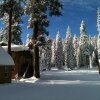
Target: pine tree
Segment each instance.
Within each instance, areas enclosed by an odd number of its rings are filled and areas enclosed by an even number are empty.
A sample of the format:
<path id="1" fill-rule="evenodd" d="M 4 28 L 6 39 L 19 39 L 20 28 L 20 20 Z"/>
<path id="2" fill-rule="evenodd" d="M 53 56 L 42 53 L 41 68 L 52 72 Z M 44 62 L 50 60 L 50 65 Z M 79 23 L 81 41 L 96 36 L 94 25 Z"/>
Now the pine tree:
<path id="1" fill-rule="evenodd" d="M 22 30 L 21 26 L 17 23 L 15 23 L 14 25 L 13 23 L 12 31 L 13 29 L 12 34 L 12 43 L 19 45 L 20 44 L 21 46 L 22 42 L 21 38 Z"/>
<path id="2" fill-rule="evenodd" d="M 91 44 L 94 48 L 95 50 L 97 47 L 97 37 L 95 36 L 93 37 L 91 37 Z"/>
<path id="3" fill-rule="evenodd" d="M 50 37 L 48 37 L 46 45 L 46 66 L 49 71 L 51 68 L 51 49 L 52 39 L 51 41 Z"/>
<path id="4" fill-rule="evenodd" d="M 12 14 L 12 33 L 11 31 L 12 37 L 11 42 L 15 44 L 22 44 L 21 37 L 22 29 L 20 25 L 23 21 L 22 22 L 21 16 L 23 15 L 19 16 L 21 15 L 17 15 L 18 13 L 15 15 L 16 14 Z M 4 30 L 6 34 L 5 33 L 6 36 L 7 41 L 6 39 L 7 42 L 8 40 L 8 34 L 9 24 L 8 26 L 9 21 L 9 17 L 8 13 L 5 13 L 2 19 L 4 22 L 5 26 Z M 24 10 L 22 13 L 24 14 Z M 21 8 L 22 10 L 24 9 L 22 8 Z M 20 8 L 19 7 L 19 9 L 20 9 Z"/>
<path id="5" fill-rule="evenodd" d="M 79 41 L 76 35 L 74 35 L 73 40 L 74 53 L 75 59 L 75 66 L 77 66 L 77 61 L 76 63 L 77 59 L 77 52 L 79 45 Z"/>
<path id="6" fill-rule="evenodd" d="M 55 59 L 56 55 L 56 44 L 55 40 L 52 41 L 51 52 L 52 52 L 51 55 L 51 61 L 52 67 L 55 67 L 55 61 L 56 57 Z"/>
<path id="7" fill-rule="evenodd" d="M 50 70 L 51 68 L 51 44 L 52 42 L 50 38 L 48 37 L 47 41 L 45 46 L 39 47 L 40 57 L 40 70 L 48 70 L 46 69 Z"/>
<path id="8" fill-rule="evenodd" d="M 56 56 L 55 65 L 58 69 L 62 69 L 63 65 L 63 50 L 62 39 L 61 39 L 59 31 L 58 32 L 56 36 Z"/>
<path id="9" fill-rule="evenodd" d="M 86 24 L 84 20 L 82 20 L 80 27 L 80 35 L 81 33 L 80 38 L 79 48 L 78 52 L 79 50 L 78 54 L 79 52 L 77 60 L 78 59 L 79 60 L 78 63 L 78 67 L 88 67 L 90 65 L 92 52 L 92 47 L 90 42 L 89 39 L 86 28 Z"/>
<path id="10" fill-rule="evenodd" d="M 75 67 L 75 61 L 74 50 L 73 43 L 71 35 L 71 30 L 69 26 L 68 25 L 67 31 L 65 43 L 65 58 L 64 56 L 65 60 L 65 65 L 66 67 L 71 69 Z"/>
<path id="11" fill-rule="evenodd" d="M 6 42 L 7 42 L 8 36 L 6 33 L 5 29 L 3 28 L 1 28 L 0 31 L 0 42 L 3 42 L 1 41 Z"/>
<path id="12" fill-rule="evenodd" d="M 16 32 L 14 30 L 16 26 L 16 23 L 20 24 L 19 23 L 23 21 L 19 18 L 24 14 L 23 8 L 21 4 L 21 2 L 24 0 L 2 0 L 0 3 L 0 18 L 6 19 L 4 21 L 6 25 L 5 27 L 7 31 L 8 35 L 8 53 L 11 54 L 11 44 L 12 36 L 13 32 Z M 18 26 L 16 30 L 19 28 Z M 21 32 L 17 33 L 18 34 Z"/>
<path id="13" fill-rule="evenodd" d="M 40 57 L 39 61 L 40 71 L 46 70 L 47 66 L 46 68 L 46 49 L 41 47 L 39 49 L 40 54 L 39 57 Z"/>
<path id="14" fill-rule="evenodd" d="M 94 51 L 93 50 L 92 57 L 92 65 L 95 66 L 96 64 L 96 56 Z"/>
<path id="15" fill-rule="evenodd" d="M 44 34 L 48 34 L 47 29 L 46 31 L 46 26 L 47 28 L 49 26 L 48 13 L 49 10 L 49 13 L 52 17 L 52 15 L 59 16 L 61 15 L 61 13 L 60 9 L 62 8 L 62 4 L 57 0 L 29 0 L 27 3 L 27 5 L 25 9 L 25 13 L 30 16 L 29 21 L 29 28 L 33 28 L 33 35 L 32 39 L 33 37 L 34 51 L 34 55 L 35 53 L 34 58 L 34 75 L 38 78 L 40 77 L 39 66 L 39 47 L 37 46 L 42 45 L 43 45 L 45 41 L 44 38 L 40 37 L 42 38 L 40 40 L 39 36 Z"/>
<path id="16" fill-rule="evenodd" d="M 77 68 L 80 68 L 81 64 L 80 61 L 81 63 L 81 56 L 80 47 L 78 47 L 77 52 L 77 57 L 76 55 L 77 63 Z"/>
<path id="17" fill-rule="evenodd" d="M 26 41 L 26 46 L 28 46 L 31 40 L 29 34 L 27 34 Z"/>

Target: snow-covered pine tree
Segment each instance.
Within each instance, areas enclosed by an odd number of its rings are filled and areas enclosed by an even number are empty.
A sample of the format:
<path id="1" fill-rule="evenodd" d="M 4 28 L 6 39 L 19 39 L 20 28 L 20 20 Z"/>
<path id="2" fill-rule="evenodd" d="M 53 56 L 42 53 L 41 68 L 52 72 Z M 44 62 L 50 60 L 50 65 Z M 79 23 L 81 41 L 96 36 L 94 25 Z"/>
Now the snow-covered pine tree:
<path id="1" fill-rule="evenodd" d="M 62 69 L 63 67 L 63 50 L 62 39 L 61 39 L 59 31 L 58 32 L 56 36 L 56 54 L 55 65 L 58 69 Z"/>
<path id="2" fill-rule="evenodd" d="M 46 38 L 46 42 L 47 41 L 45 46 L 40 46 L 39 49 L 40 61 L 39 59 L 40 63 L 40 69 L 41 71 L 44 70 L 48 70 L 46 69 L 50 70 L 51 68 L 51 49 L 52 41 L 49 36 Z"/>
<path id="3" fill-rule="evenodd" d="M 21 24 L 22 23 L 22 19 L 20 13 L 19 16 L 17 12 L 15 16 L 15 14 L 12 15 L 12 33 L 11 31 L 12 37 L 11 42 L 15 44 L 22 44 L 21 36 L 22 30 L 20 23 Z M 2 19 L 5 25 L 4 31 L 5 35 L 4 39 L 6 36 L 7 41 L 6 39 L 7 42 L 9 38 L 8 38 L 9 24 L 8 26 L 9 20 L 9 14 L 7 13 L 5 13 Z M 22 12 L 20 12 L 21 13 L 22 15 Z M 22 7 L 21 9 L 23 9 Z M 20 9 L 20 8 L 19 7 L 19 9 Z M 23 14 L 24 14 L 25 13 L 23 13 Z"/>
<path id="4" fill-rule="evenodd" d="M 95 66 L 96 66 L 96 55 L 94 51 L 93 50 L 92 57 L 92 65 Z"/>
<path id="5" fill-rule="evenodd" d="M 73 44 L 74 50 L 75 62 L 75 66 L 77 66 L 77 61 L 76 63 L 77 59 L 77 52 L 79 45 L 79 41 L 76 35 L 76 33 L 73 38 Z"/>
<path id="6" fill-rule="evenodd" d="M 12 43 L 19 45 L 23 44 L 22 43 L 21 37 L 22 31 L 22 27 L 21 29 L 20 23 L 19 25 L 16 21 L 13 25 L 12 30 Z"/>
<path id="7" fill-rule="evenodd" d="M 63 42 L 63 61 L 64 67 L 65 65 L 65 60 L 66 48 L 66 41 L 65 43 L 66 38 Z M 65 67 L 65 68 L 66 68 L 67 67 Z"/>
<path id="8" fill-rule="evenodd" d="M 52 55 L 51 50 L 52 41 L 48 35 L 48 37 L 46 45 L 46 66 L 49 71 L 51 68 L 51 53 Z"/>
<path id="9" fill-rule="evenodd" d="M 64 43 L 65 45 L 65 41 L 62 39 L 63 51 L 63 69 L 65 65 L 65 63 L 64 52 L 65 47 Z"/>
<path id="10" fill-rule="evenodd" d="M 91 44 L 95 50 L 97 47 L 97 38 L 98 37 L 95 36 L 91 37 Z"/>
<path id="11" fill-rule="evenodd" d="M 24 13 L 23 7 L 22 4 L 23 0 L 2 0 L 0 3 L 0 18 L 3 18 L 4 22 L 6 24 L 5 27 L 6 31 L 7 29 L 8 37 L 8 53 L 11 54 L 11 48 L 12 34 L 16 34 L 15 33 L 17 34 L 20 34 L 21 31 L 19 27 L 16 27 L 16 25 L 21 23 L 22 22 L 21 17 Z M 17 31 L 17 33 L 15 32 Z M 16 31 L 15 30 L 16 28 Z"/>
<path id="12" fill-rule="evenodd" d="M 47 69 L 50 70 L 51 68 L 51 44 L 52 42 L 50 38 L 48 36 L 47 41 L 45 46 L 41 46 L 39 47 L 39 51 L 40 61 L 39 59 L 40 63 L 39 61 L 40 67 L 40 71 L 47 70 Z"/>
<path id="13" fill-rule="evenodd" d="M 61 0 L 27 0 L 27 5 L 25 9 L 25 13 L 30 16 L 29 21 L 29 28 L 33 28 L 34 29 L 33 32 L 33 37 L 32 37 L 34 44 L 33 42 L 34 46 L 34 75 L 38 78 L 40 78 L 39 65 L 39 47 L 38 47 L 39 45 L 37 44 L 38 40 L 38 38 L 41 34 L 44 35 L 42 34 L 47 34 L 48 36 L 48 33 L 46 29 L 46 27 L 50 26 L 49 25 L 49 22 L 48 15 L 53 16 L 53 15 L 55 16 L 59 16 L 63 15 L 61 13 L 61 9 L 63 6 L 61 2 L 59 1 Z M 41 45 L 43 45 L 43 43 L 41 40 Z"/>
<path id="14" fill-rule="evenodd" d="M 29 44 L 31 39 L 30 38 L 29 34 L 27 34 L 26 40 L 26 44 L 24 45 L 28 46 Z"/>
<path id="15" fill-rule="evenodd" d="M 27 34 L 26 41 L 26 42 L 25 46 L 29 47 L 29 50 L 34 50 L 33 49 L 33 44 L 32 39 L 31 39 L 29 34 Z M 32 51 L 32 52 L 33 52 L 34 51 Z"/>
<path id="16" fill-rule="evenodd" d="M 52 41 L 51 52 L 52 52 L 51 57 L 51 63 L 52 67 L 55 67 L 55 63 L 56 55 L 56 41 L 54 40 Z"/>
<path id="17" fill-rule="evenodd" d="M 81 33 L 80 38 L 79 46 L 78 50 L 79 48 L 78 52 L 79 50 L 78 54 L 77 58 L 78 56 L 77 60 L 78 58 L 77 62 L 79 63 L 77 63 L 78 65 L 76 66 L 81 67 L 87 68 L 90 67 L 91 64 L 92 66 L 91 61 L 92 52 L 93 52 L 90 39 L 87 33 L 86 26 L 86 24 L 84 20 L 82 20 L 80 27 L 80 35 Z"/>
<path id="18" fill-rule="evenodd" d="M 73 43 L 71 35 L 71 30 L 69 26 L 68 26 L 66 34 L 65 44 L 65 48 L 64 52 L 65 58 L 64 56 L 65 60 L 65 65 L 66 67 L 71 69 L 75 67 L 75 61 L 74 50 Z"/>
<path id="19" fill-rule="evenodd" d="M 1 28 L 0 31 L 0 42 L 3 42 L 1 41 L 6 42 L 7 42 L 8 38 L 8 34 L 7 36 L 6 32 L 4 28 Z"/>
<path id="20" fill-rule="evenodd" d="M 40 47 L 39 50 L 40 51 L 39 56 L 40 57 L 39 61 L 40 71 L 46 70 L 46 52 L 45 48 Z"/>
<path id="21" fill-rule="evenodd" d="M 78 47 L 77 52 L 76 58 L 77 60 L 77 68 L 79 69 L 81 65 L 80 61 L 81 63 L 81 56 L 80 47 Z"/>

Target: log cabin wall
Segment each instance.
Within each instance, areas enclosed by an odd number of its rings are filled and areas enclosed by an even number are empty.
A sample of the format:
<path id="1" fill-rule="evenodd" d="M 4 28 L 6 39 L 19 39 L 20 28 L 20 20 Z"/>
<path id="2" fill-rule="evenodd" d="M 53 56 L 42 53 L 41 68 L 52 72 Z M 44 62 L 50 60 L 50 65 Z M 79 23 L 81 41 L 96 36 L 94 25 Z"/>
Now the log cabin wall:
<path id="1" fill-rule="evenodd" d="M 3 66 L 0 66 L 0 84 L 4 83 L 5 79 L 4 78 L 4 70 Z"/>
<path id="2" fill-rule="evenodd" d="M 0 84 L 7 83 L 11 83 L 12 70 L 12 67 L 10 66 L 0 66 Z"/>
<path id="3" fill-rule="evenodd" d="M 30 66 L 33 67 L 32 61 L 33 61 L 32 53 L 29 51 L 19 51 L 15 52 L 12 52 L 12 58 L 14 59 L 15 65 L 15 66 L 12 72 L 12 79 L 14 79 L 20 76 L 22 76 L 23 73 L 25 73 L 26 69 Z M 30 69 L 32 70 L 32 68 Z M 23 71 L 24 71 L 25 72 L 23 72 Z M 32 71 L 32 72 L 33 72 L 34 71 Z"/>
<path id="4" fill-rule="evenodd" d="M 12 57 L 15 63 L 15 66 L 12 72 L 12 78 L 16 78 L 16 76 L 18 73 L 19 70 L 20 72 L 20 68 L 21 66 L 24 62 L 24 56 L 22 51 L 17 51 L 19 52 L 12 52 Z"/>

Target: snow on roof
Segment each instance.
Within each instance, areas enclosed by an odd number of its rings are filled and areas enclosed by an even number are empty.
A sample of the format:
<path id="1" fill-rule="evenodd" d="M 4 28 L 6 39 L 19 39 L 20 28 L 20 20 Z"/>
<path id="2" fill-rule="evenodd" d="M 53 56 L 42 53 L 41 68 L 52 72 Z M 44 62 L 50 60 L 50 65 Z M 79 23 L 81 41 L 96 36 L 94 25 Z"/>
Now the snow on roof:
<path id="1" fill-rule="evenodd" d="M 0 41 L 0 45 L 2 43 L 8 44 L 8 43 L 4 41 Z"/>
<path id="2" fill-rule="evenodd" d="M 9 65 L 7 66 L 11 65 L 15 65 L 13 60 L 11 56 L 0 46 L 0 65 L 4 65 L 6 66 Z"/>
<path id="3" fill-rule="evenodd" d="M 22 45 L 11 45 L 11 51 L 26 51 L 30 48 L 29 47 Z M 7 51 L 8 50 L 8 46 L 1 46 Z"/>
<path id="4" fill-rule="evenodd" d="M 4 41 L 2 41 L 1 40 L 0 45 L 8 45 L 8 43 Z"/>

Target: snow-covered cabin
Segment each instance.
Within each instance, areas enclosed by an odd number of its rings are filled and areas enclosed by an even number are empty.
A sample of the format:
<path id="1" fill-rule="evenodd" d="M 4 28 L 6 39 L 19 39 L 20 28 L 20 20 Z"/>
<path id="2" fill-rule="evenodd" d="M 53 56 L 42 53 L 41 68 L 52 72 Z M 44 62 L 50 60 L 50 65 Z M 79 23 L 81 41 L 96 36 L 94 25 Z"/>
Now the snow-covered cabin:
<path id="1" fill-rule="evenodd" d="M 12 72 L 12 78 L 16 78 L 21 77 L 25 74 L 27 74 L 27 77 L 31 76 L 29 75 L 31 72 L 31 75 L 33 75 L 33 71 L 32 60 L 33 62 L 32 58 L 33 60 L 32 56 L 32 52 L 30 51 L 28 46 L 21 45 L 17 45 L 13 44 L 11 46 L 12 56 L 13 60 L 14 58 L 15 66 Z M 5 50 L 6 52 L 8 50 L 8 46 L 2 46 Z"/>
<path id="2" fill-rule="evenodd" d="M 13 60 L 11 56 L 0 46 L 0 84 L 5 83 L 10 83 L 11 81 L 12 71 L 12 67 L 14 67 L 14 65 L 15 65 Z"/>

